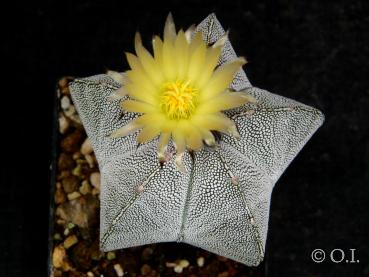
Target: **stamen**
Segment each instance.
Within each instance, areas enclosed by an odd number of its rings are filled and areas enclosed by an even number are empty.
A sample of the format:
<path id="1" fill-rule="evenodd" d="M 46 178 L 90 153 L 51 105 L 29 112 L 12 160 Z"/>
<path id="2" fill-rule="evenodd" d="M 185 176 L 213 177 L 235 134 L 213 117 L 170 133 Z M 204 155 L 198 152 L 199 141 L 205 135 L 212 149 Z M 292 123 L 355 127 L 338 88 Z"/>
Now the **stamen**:
<path id="1" fill-rule="evenodd" d="M 191 82 L 188 80 L 185 82 L 178 80 L 177 81 L 165 83 L 163 87 L 163 92 L 161 98 L 160 106 L 163 112 L 171 119 L 188 119 L 193 113 L 195 109 L 196 105 L 196 99 L 198 94 L 198 90 L 190 85 Z"/>

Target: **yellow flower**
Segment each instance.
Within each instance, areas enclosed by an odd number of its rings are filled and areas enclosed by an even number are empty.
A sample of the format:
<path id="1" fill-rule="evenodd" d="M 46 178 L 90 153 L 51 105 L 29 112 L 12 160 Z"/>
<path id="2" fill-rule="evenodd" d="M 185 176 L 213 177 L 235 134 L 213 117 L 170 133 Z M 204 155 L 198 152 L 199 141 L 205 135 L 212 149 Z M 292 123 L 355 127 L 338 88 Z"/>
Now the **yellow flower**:
<path id="1" fill-rule="evenodd" d="M 136 56 L 130 53 L 126 53 L 127 59 L 131 69 L 123 76 L 116 76 L 123 84 L 117 95 L 122 97 L 128 93 L 129 99 L 120 103 L 123 110 L 143 114 L 110 135 L 115 138 L 125 136 L 142 128 L 136 139 L 140 143 L 145 143 L 160 135 L 158 146 L 158 159 L 164 162 L 166 147 L 172 137 L 176 150 L 176 162 L 178 167 L 183 169 L 181 158 L 186 149 L 197 151 L 203 148 L 203 142 L 211 146 L 215 144 L 215 139 L 211 131 L 219 131 L 236 137 L 240 137 L 234 122 L 225 116 L 222 111 L 240 106 L 248 102 L 255 101 L 252 97 L 242 92 L 233 92 L 228 89 L 236 73 L 247 61 L 241 57 L 217 67 L 222 48 L 227 38 L 223 37 L 210 47 L 203 40 L 201 32 L 194 33 L 194 27 L 189 28 L 185 33 L 182 29 L 177 34 L 172 17 L 169 13 L 164 29 L 164 37 L 162 41 L 157 35 L 152 40 L 154 56 L 143 47 L 140 35 L 136 32 L 135 41 Z"/>

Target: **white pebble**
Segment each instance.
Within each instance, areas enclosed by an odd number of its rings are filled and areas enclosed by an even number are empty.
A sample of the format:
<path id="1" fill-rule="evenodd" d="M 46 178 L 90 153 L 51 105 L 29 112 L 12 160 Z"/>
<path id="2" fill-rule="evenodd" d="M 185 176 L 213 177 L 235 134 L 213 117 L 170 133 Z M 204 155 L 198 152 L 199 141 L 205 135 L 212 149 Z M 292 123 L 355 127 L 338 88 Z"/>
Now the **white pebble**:
<path id="1" fill-rule="evenodd" d="M 75 191 L 73 192 L 68 194 L 67 196 L 68 200 L 71 200 L 69 201 L 76 199 L 80 197 L 81 195 L 79 192 Z"/>
<path id="2" fill-rule="evenodd" d="M 182 267 L 179 265 L 178 265 L 174 267 L 174 272 L 178 273 L 182 273 L 183 271 L 183 267 Z"/>
<path id="3" fill-rule="evenodd" d="M 92 174 L 91 172 L 90 178 L 90 182 L 92 186 L 98 189 L 100 189 L 100 173 L 98 172 L 93 172 Z"/>
<path id="4" fill-rule="evenodd" d="M 88 138 L 86 138 L 86 139 L 83 143 L 81 147 L 81 148 L 80 152 L 84 155 L 86 155 L 90 154 L 93 150 L 90 139 Z"/>
<path id="5" fill-rule="evenodd" d="M 86 180 L 84 180 L 81 185 L 79 189 L 79 192 L 83 195 L 87 195 L 85 194 L 91 193 L 91 187 L 88 181 Z"/>
<path id="6" fill-rule="evenodd" d="M 69 126 L 69 122 L 62 114 L 59 118 L 59 131 L 62 135 L 63 134 L 68 130 Z"/>
<path id="7" fill-rule="evenodd" d="M 63 235 L 64 234 L 66 236 L 68 236 L 70 233 L 70 229 L 69 228 L 65 228 L 64 231 Z"/>
<path id="8" fill-rule="evenodd" d="M 114 268 L 116 272 L 117 276 L 121 277 L 124 276 L 123 268 L 122 267 L 120 264 L 116 264 L 115 263 Z"/>
<path id="9" fill-rule="evenodd" d="M 185 260 L 180 260 L 179 265 L 180 266 L 183 268 L 185 268 L 189 266 L 190 265 L 189 261 Z"/>
<path id="10" fill-rule="evenodd" d="M 199 257 L 197 260 L 197 264 L 199 267 L 203 267 L 205 262 L 205 261 L 204 257 Z"/>
<path id="11" fill-rule="evenodd" d="M 170 267 L 168 268 L 174 267 L 178 264 L 170 262 L 166 262 L 166 267 Z"/>
<path id="12" fill-rule="evenodd" d="M 65 115 L 71 119 L 75 121 L 74 116 L 76 113 L 77 112 L 74 106 L 70 105 L 67 109 L 64 110 Z"/>
<path id="13" fill-rule="evenodd" d="M 61 107 L 63 110 L 67 110 L 70 106 L 71 104 L 70 100 L 68 96 L 63 96 L 61 100 Z"/>
<path id="14" fill-rule="evenodd" d="M 93 194 L 91 195 L 95 195 L 93 196 L 100 194 L 100 190 L 96 188 L 93 188 L 91 193 Z"/>
<path id="15" fill-rule="evenodd" d="M 93 157 L 89 154 L 88 154 L 84 156 L 86 157 L 85 158 L 87 162 L 88 163 L 90 168 L 93 168 L 94 166 L 94 161 Z"/>

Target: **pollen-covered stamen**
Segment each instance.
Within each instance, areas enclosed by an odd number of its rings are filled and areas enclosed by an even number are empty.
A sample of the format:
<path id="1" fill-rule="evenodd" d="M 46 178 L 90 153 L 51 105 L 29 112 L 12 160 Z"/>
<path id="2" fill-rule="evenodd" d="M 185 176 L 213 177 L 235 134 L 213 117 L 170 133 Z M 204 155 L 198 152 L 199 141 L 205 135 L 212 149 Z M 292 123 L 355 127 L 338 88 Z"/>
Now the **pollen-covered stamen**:
<path id="1" fill-rule="evenodd" d="M 195 109 L 196 105 L 196 100 L 199 90 L 190 85 L 190 81 L 185 82 L 178 80 L 174 82 L 168 82 L 164 84 L 163 88 L 163 92 L 160 101 L 160 107 L 163 112 L 171 119 L 188 119 L 192 114 Z"/>

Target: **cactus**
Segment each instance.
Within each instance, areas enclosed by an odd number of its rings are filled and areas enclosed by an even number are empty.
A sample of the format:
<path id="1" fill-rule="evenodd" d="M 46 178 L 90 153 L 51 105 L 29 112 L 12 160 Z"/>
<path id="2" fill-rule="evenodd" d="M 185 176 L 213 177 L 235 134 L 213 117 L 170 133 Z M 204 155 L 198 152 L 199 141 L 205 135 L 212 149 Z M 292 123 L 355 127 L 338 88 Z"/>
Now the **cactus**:
<path id="1" fill-rule="evenodd" d="M 138 117 L 138 113 L 121 110 L 121 101 L 129 99 L 127 94 L 117 97 L 117 91 L 122 91 L 121 83 L 117 82 L 119 75 L 105 74 L 74 80 L 70 85 L 71 94 L 87 133 L 94 149 L 101 173 L 101 193 L 100 248 L 105 251 L 153 243 L 174 241 L 187 243 L 251 266 L 256 266 L 263 260 L 267 233 L 271 192 L 278 178 L 312 135 L 323 122 L 324 117 L 320 111 L 295 101 L 252 86 L 242 68 L 234 76 L 230 89 L 237 92 L 242 91 L 258 102 L 250 101 L 240 106 L 224 111 L 224 115 L 234 122 L 239 134 L 239 139 L 224 133 L 214 132 L 215 144 L 210 146 L 205 143 L 203 147 L 195 151 L 188 149 L 181 153 L 181 165 L 184 170 L 178 171 L 177 148 L 171 139 L 160 162 L 157 157 L 158 137 L 143 144 L 137 142 L 138 130 L 123 137 L 111 138 L 111 134 Z M 220 42 L 223 46 L 219 61 L 219 65 L 235 60 L 237 57 L 223 29 L 213 13 L 197 26 L 194 32 L 201 32 L 203 40 L 209 44 Z"/>

